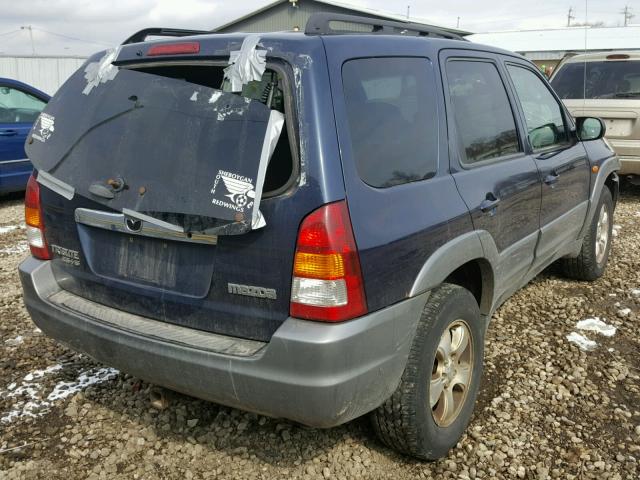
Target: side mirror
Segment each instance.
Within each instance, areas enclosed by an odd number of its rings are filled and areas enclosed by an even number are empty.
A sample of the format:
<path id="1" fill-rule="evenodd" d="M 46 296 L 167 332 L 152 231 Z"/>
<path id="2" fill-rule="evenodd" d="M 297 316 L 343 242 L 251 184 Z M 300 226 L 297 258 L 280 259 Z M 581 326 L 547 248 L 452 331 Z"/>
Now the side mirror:
<path id="1" fill-rule="evenodd" d="M 600 118 L 588 117 L 578 117 L 576 120 L 578 138 L 582 141 L 586 141 L 595 140 L 603 138 L 606 132 L 606 126 Z"/>

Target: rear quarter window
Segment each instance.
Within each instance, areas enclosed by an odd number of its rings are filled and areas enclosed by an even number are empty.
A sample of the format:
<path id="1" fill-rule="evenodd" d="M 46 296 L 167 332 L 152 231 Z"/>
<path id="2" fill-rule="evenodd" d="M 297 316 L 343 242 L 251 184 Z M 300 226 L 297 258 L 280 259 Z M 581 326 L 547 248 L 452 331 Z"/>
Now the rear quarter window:
<path id="1" fill-rule="evenodd" d="M 437 142 L 438 138 L 437 113 L 432 67 L 430 61 L 424 58 L 394 58 L 370 58 L 350 60 L 343 65 L 342 74 L 352 153 L 360 179 L 371 186 L 381 188 L 432 178 L 437 169 Z"/>

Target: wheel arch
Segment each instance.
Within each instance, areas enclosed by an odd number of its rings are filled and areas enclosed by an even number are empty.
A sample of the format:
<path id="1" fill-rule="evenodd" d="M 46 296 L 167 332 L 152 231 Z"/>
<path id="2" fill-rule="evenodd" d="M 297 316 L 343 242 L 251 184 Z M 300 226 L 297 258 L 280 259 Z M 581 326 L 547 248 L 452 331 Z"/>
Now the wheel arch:
<path id="1" fill-rule="evenodd" d="M 604 184 L 610 190 L 613 202 L 614 209 L 616 205 L 619 197 L 619 179 L 617 173 L 614 171 L 609 174 L 605 180 Z"/>
<path id="2" fill-rule="evenodd" d="M 614 209 L 617 202 L 619 194 L 619 180 L 617 172 L 620 168 L 620 162 L 618 157 L 614 155 L 603 161 L 600 165 L 598 173 L 594 181 L 589 200 L 589 209 L 582 229 L 578 237 L 580 240 L 584 237 L 593 219 L 600 197 L 603 188 L 609 188 L 611 192 L 614 206 Z"/>
<path id="3" fill-rule="evenodd" d="M 478 232 L 473 231 L 467 233 L 448 242 L 437 249 L 424 264 L 415 280 L 409 296 L 414 296 L 434 288 L 443 283 L 452 283 L 468 289 L 476 299 L 483 315 L 489 315 L 493 304 L 495 287 L 495 276 L 493 264 L 485 255 L 484 249 Z"/>

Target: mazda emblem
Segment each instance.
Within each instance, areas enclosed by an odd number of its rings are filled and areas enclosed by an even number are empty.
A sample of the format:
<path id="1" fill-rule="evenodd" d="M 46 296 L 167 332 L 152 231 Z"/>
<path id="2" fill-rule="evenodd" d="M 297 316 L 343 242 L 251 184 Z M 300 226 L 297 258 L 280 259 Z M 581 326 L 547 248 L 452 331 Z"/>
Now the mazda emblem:
<path id="1" fill-rule="evenodd" d="M 141 229 L 142 225 L 142 221 L 137 219 L 127 217 L 125 220 L 126 229 L 132 232 L 139 232 Z"/>

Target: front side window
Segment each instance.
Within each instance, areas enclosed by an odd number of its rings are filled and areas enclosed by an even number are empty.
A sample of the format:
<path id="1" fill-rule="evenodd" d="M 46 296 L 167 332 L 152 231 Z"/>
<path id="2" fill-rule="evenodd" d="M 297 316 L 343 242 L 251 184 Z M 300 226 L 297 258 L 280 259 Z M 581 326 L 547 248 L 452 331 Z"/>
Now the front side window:
<path id="1" fill-rule="evenodd" d="M 525 116 L 528 138 L 534 150 L 560 146 L 568 142 L 568 135 L 560 105 L 540 78 L 530 70 L 526 68 L 509 65 L 507 68 L 515 87 L 516 92 Z"/>
<path id="2" fill-rule="evenodd" d="M 438 140 L 437 111 L 431 62 L 423 58 L 394 58 L 372 58 L 352 60 L 345 63 L 342 70 L 344 94 L 353 155 L 359 176 L 366 183 L 374 187 L 383 188 L 428 178 L 434 175 L 437 168 Z"/>
<path id="3" fill-rule="evenodd" d="M 448 61 L 446 69 L 449 93 L 453 107 L 454 118 L 463 155 L 463 163 L 468 165 L 518 153 L 520 149 L 515 121 L 505 88 L 495 65 L 485 61 L 461 60 L 456 59 Z"/>
<path id="4" fill-rule="evenodd" d="M 33 123 L 46 104 L 45 102 L 32 95 L 12 87 L 0 86 L 0 123 Z"/>

